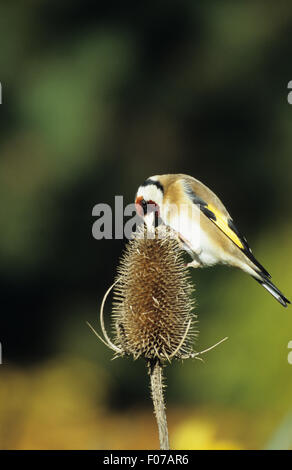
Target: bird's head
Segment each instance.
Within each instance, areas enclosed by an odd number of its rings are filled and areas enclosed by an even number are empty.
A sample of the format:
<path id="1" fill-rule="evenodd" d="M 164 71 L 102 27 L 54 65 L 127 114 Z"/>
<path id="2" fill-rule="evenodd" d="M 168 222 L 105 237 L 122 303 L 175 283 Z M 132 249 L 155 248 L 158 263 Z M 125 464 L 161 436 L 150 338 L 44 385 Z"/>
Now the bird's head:
<path id="1" fill-rule="evenodd" d="M 157 224 L 158 219 L 160 215 L 161 207 L 163 202 L 163 198 L 164 190 L 162 185 L 156 176 L 154 176 L 149 178 L 139 187 L 136 195 L 135 202 L 136 210 L 139 216 L 143 218 L 146 224 L 153 225 L 153 223 Z"/>

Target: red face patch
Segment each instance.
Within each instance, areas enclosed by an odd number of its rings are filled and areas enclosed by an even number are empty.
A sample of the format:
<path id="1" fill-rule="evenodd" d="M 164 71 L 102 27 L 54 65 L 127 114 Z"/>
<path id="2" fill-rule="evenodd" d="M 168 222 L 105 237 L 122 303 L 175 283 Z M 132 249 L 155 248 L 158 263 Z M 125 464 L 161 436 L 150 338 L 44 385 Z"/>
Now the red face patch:
<path id="1" fill-rule="evenodd" d="M 154 201 L 150 200 L 146 202 L 143 198 L 144 197 L 140 196 L 136 198 L 135 203 L 136 210 L 138 215 L 143 218 L 146 214 L 148 214 L 152 212 L 156 212 L 158 217 L 159 215 L 159 207 Z"/>

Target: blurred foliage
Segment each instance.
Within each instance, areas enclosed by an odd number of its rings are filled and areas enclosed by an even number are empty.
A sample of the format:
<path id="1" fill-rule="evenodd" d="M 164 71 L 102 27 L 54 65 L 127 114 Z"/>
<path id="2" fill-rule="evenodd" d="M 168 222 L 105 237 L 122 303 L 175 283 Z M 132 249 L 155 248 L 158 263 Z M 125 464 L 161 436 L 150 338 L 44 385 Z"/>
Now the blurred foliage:
<path id="1" fill-rule="evenodd" d="M 109 378 L 106 372 L 95 363 L 74 357 L 60 356 L 57 358 L 25 370 L 14 367 L 10 367 L 1 372 L 0 407 L 1 418 L 0 435 L 2 449 L 130 449 L 152 449 L 157 448 L 158 437 L 150 401 L 146 399 L 149 407 L 133 408 L 123 412 L 104 408 L 105 397 L 109 391 Z M 173 408 L 169 409 L 168 417 L 172 449 L 232 449 L 255 448 L 261 445 L 262 424 L 266 424 L 266 432 L 274 425 L 275 419 L 268 423 L 266 417 L 260 414 L 254 416 L 223 409 Z"/>
<path id="2" fill-rule="evenodd" d="M 44 0 L 4 1 L 0 5 L 0 80 L 2 84 L 2 103 L 0 107 L 0 276 L 2 288 L 2 313 L 0 323 L 0 336 L 4 364 L 0 366 L 0 448 L 155 448 L 157 444 L 155 424 L 150 406 L 148 380 L 143 362 L 127 360 L 110 361 L 111 355 L 85 325 L 86 320 L 96 324 L 96 315 L 103 293 L 112 282 L 125 240 L 94 240 L 91 234 L 93 206 L 100 202 L 114 204 L 114 195 L 123 194 L 125 203 L 132 202 L 136 189 L 147 176 L 175 171 L 191 174 L 206 183 L 223 199 L 260 261 L 271 272 L 277 286 L 291 299 L 292 230 L 288 207 L 291 200 L 292 107 L 287 104 L 287 84 L 291 80 L 292 12 L 290 2 L 255 1 L 221 2 L 184 0 L 147 2 L 62 2 Z M 292 366 L 288 362 L 288 342 L 292 340 L 291 308 L 284 311 L 267 292 L 242 273 L 218 267 L 193 272 L 200 331 L 197 350 L 204 349 L 227 335 L 228 341 L 206 354 L 204 363 L 192 360 L 167 367 L 167 397 L 171 439 L 175 448 L 292 448 L 291 413 Z M 110 314 L 110 300 L 106 309 Z"/>
<path id="3" fill-rule="evenodd" d="M 174 447 L 177 449 L 206 450 L 233 450 L 242 449 L 239 443 L 232 441 L 225 440 L 215 437 L 215 430 L 213 426 L 207 422 L 195 420 L 186 420 L 174 433 Z"/>

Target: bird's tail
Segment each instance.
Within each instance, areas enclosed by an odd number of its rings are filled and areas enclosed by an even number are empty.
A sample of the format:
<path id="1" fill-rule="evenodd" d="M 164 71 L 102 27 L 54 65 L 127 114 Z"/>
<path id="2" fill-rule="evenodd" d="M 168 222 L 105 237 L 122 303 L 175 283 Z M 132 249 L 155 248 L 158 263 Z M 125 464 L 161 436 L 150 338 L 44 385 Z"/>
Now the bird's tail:
<path id="1" fill-rule="evenodd" d="M 285 307 L 287 307 L 287 304 L 290 304 L 290 302 L 281 292 L 271 281 L 267 276 L 262 273 L 260 273 L 260 278 L 253 276 L 255 280 L 263 286 L 279 303 Z"/>

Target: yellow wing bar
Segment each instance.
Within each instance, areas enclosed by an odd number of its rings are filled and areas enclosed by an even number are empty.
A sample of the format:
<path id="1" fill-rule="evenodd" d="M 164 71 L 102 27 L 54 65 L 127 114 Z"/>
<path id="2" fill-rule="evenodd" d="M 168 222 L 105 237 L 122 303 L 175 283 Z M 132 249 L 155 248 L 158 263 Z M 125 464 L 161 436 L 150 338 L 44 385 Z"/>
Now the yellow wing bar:
<path id="1" fill-rule="evenodd" d="M 212 217 L 212 221 L 233 241 L 240 249 L 244 249 L 245 247 L 237 234 L 233 231 L 231 227 L 229 226 L 228 221 L 220 212 L 220 211 L 216 210 L 215 207 L 208 203 L 207 208 L 207 209 L 213 213 L 217 219 L 213 218 Z"/>

